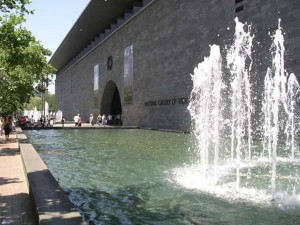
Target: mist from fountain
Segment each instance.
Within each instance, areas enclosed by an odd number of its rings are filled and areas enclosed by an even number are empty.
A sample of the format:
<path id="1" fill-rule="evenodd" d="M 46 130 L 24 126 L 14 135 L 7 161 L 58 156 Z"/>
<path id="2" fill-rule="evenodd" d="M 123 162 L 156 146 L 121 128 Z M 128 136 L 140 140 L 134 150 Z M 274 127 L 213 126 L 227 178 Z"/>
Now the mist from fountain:
<path id="1" fill-rule="evenodd" d="M 240 166 L 242 154 L 242 150 L 248 151 L 247 155 L 249 160 L 251 160 L 251 114 L 252 109 L 251 98 L 251 93 L 250 74 L 252 67 L 252 46 L 253 36 L 251 36 L 251 26 L 247 26 L 246 32 L 244 29 L 244 24 L 240 22 L 236 17 L 235 35 L 234 42 L 229 49 L 226 56 L 227 62 L 227 66 L 230 70 L 231 74 L 231 114 L 231 159 L 235 160 L 237 173 L 236 174 L 236 184 L 238 189 L 240 185 Z"/>
<path id="2" fill-rule="evenodd" d="M 195 122 L 194 131 L 198 144 L 200 157 L 201 172 L 205 177 L 208 170 L 209 170 L 208 165 L 210 165 L 209 158 L 213 158 L 213 162 L 214 168 L 213 177 L 216 177 L 219 157 L 219 140 L 222 123 L 221 104 L 221 91 L 224 86 L 221 75 L 222 62 L 221 58 L 220 47 L 216 45 L 212 45 L 210 51 L 210 57 L 205 58 L 203 62 L 196 67 L 192 76 L 195 85 L 194 86 L 191 95 L 193 100 L 188 107 L 192 118 Z M 213 152 L 209 152 L 211 148 L 213 148 Z"/>
<path id="3" fill-rule="evenodd" d="M 272 67 L 268 69 L 265 79 L 264 90 L 263 108 L 262 109 L 264 117 L 264 123 L 263 152 L 268 152 L 268 156 L 272 163 L 271 179 L 272 193 L 274 199 L 276 192 L 276 171 L 278 148 L 278 143 L 281 138 L 285 138 L 285 147 L 290 149 L 291 155 L 286 157 L 294 159 L 295 155 L 295 115 L 296 95 L 299 90 L 299 85 L 294 74 L 287 74 L 284 64 L 284 55 L 285 51 L 284 44 L 284 39 L 280 25 L 280 21 L 279 19 L 278 29 L 273 37 L 272 54 Z M 280 132 L 282 130 L 285 132 Z"/>
<path id="4" fill-rule="evenodd" d="M 250 101 L 258 96 L 251 96 L 253 88 L 250 81 L 253 74 L 252 67 L 252 44 L 254 37 L 251 33 L 251 27 L 236 20 L 235 34 L 233 44 L 227 49 L 225 60 L 221 59 L 220 46 L 212 45 L 210 49 L 210 56 L 197 66 L 192 74 L 193 86 L 190 103 L 188 107 L 193 124 L 193 132 L 198 144 L 199 159 L 197 164 L 174 170 L 174 181 L 187 188 L 197 189 L 203 192 L 224 198 L 235 199 L 267 203 L 276 200 L 281 207 L 286 199 L 294 199 L 293 204 L 300 206 L 300 191 L 297 185 L 300 181 L 296 176 L 292 176 L 300 171 L 298 160 L 299 160 L 295 135 L 297 131 L 294 126 L 298 125 L 296 110 L 296 98 L 299 91 L 299 85 L 294 74 L 287 75 L 284 66 L 284 41 L 280 21 L 276 33 L 272 36 L 273 42 L 271 49 L 272 65 L 267 71 L 265 79 L 261 113 L 263 117 L 263 128 L 261 141 L 253 140 L 252 135 L 252 129 L 258 129 L 259 125 L 253 128 L 252 121 L 256 119 L 252 114 L 254 102 Z M 229 76 L 224 74 L 222 61 L 226 62 L 226 67 L 230 72 Z M 230 90 L 228 95 L 221 94 L 224 89 Z M 223 119 L 223 115 L 230 114 L 230 118 Z M 279 159 L 282 161 L 279 166 L 277 163 Z M 276 185 L 281 188 L 276 190 Z M 230 136 L 230 141 L 226 140 Z"/>
<path id="5" fill-rule="evenodd" d="M 60 110 L 58 110 L 55 115 L 55 119 L 57 122 L 61 122 L 63 117 L 63 112 Z"/>
<path id="6" fill-rule="evenodd" d="M 30 119 L 33 118 L 34 122 L 36 122 L 40 119 L 41 115 L 41 112 L 37 110 L 36 106 L 34 109 L 35 110 L 24 110 L 24 116 L 27 116 L 29 120 Z"/>

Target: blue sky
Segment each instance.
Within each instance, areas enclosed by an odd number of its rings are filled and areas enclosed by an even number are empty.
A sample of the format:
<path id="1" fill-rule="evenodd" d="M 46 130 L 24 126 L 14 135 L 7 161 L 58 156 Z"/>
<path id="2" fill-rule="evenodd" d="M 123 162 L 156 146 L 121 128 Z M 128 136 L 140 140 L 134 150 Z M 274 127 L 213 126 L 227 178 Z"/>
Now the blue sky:
<path id="1" fill-rule="evenodd" d="M 31 31 L 35 37 L 39 40 L 44 47 L 52 51 L 52 55 L 53 54 L 65 37 L 79 17 L 86 7 L 90 0 L 32 0 L 32 2 L 28 8 L 31 9 L 35 9 L 35 14 L 26 16 L 26 21 L 25 25 L 27 29 Z M 52 84 L 49 88 L 50 93 L 54 93 L 54 86 Z"/>

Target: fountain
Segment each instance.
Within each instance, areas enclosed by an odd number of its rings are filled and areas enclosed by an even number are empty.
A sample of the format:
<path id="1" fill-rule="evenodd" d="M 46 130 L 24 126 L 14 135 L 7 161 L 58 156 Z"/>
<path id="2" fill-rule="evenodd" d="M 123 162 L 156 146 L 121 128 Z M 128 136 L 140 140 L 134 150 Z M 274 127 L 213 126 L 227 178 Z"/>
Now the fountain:
<path id="1" fill-rule="evenodd" d="M 210 55 L 196 67 L 192 76 L 194 85 L 191 95 L 191 100 L 188 107 L 193 123 L 193 135 L 137 129 L 65 129 L 25 130 L 27 136 L 69 197 L 89 224 L 209 224 L 218 225 L 231 224 L 235 225 L 272 224 L 277 225 L 298 224 L 300 220 L 300 175 L 299 153 L 296 134 L 298 122 L 296 99 L 299 87 L 295 74 L 286 74 L 283 62 L 284 50 L 281 24 L 273 37 L 272 53 L 273 61 L 265 76 L 261 113 L 254 112 L 255 98 L 251 78 L 255 72 L 252 66 L 252 44 L 254 37 L 251 33 L 251 28 L 236 20 L 236 30 L 233 44 L 228 49 L 226 56 L 222 56 L 220 47 L 216 45 L 210 46 Z M 56 116 L 61 117 L 63 112 L 57 111 Z M 256 121 L 258 113 L 262 122 Z M 260 139 L 253 135 L 262 133 Z M 261 132 L 255 131 L 262 128 Z"/>
<path id="2" fill-rule="evenodd" d="M 60 110 L 58 110 L 55 115 L 55 118 L 56 122 L 61 122 L 63 117 L 63 112 Z"/>
<path id="3" fill-rule="evenodd" d="M 189 106 L 189 110 L 191 111 L 191 117 L 196 121 L 194 131 L 198 142 L 201 147 L 200 156 L 200 164 L 201 166 L 200 173 L 206 176 L 206 170 L 208 172 L 209 158 L 211 158 L 209 150 L 213 146 L 213 164 L 218 166 L 219 152 L 219 134 L 222 125 L 221 122 L 223 121 L 221 111 L 221 92 L 224 85 L 222 81 L 221 72 L 221 55 L 219 46 L 215 45 L 211 46 L 210 57 L 205 58 L 204 62 L 199 64 L 195 71 L 194 75 L 192 76 L 195 84 L 191 94 L 193 101 L 192 100 Z M 214 167 L 214 171 L 211 178 L 213 181 L 217 171 L 217 167 Z M 198 74 L 203 74 L 203 76 L 198 76 Z M 210 127 L 210 129 L 206 128 Z"/>
<path id="4" fill-rule="evenodd" d="M 45 105 L 44 108 L 45 106 L 44 111 L 45 109 L 44 114 L 46 117 L 49 116 L 49 103 L 45 101 Z"/>
<path id="5" fill-rule="evenodd" d="M 285 138 L 285 142 L 286 148 L 290 149 L 291 155 L 286 156 L 295 160 L 295 111 L 296 95 L 299 90 L 299 85 L 295 76 L 293 73 L 289 75 L 286 73 L 284 65 L 284 40 L 279 20 L 279 26 L 273 38 L 274 39 L 272 48 L 274 49 L 272 63 L 272 67 L 268 69 L 265 79 L 264 96 L 263 106 L 264 122 L 263 152 L 268 152 L 268 157 L 272 163 L 271 181 L 273 198 L 275 197 L 276 191 L 276 169 L 279 139 Z M 284 133 L 279 131 L 284 129 Z"/>
<path id="6" fill-rule="evenodd" d="M 236 17 L 236 22 L 234 42 L 227 51 L 226 58 L 226 67 L 230 71 L 229 78 L 229 96 L 221 95 L 225 84 L 223 71 L 219 62 L 223 62 L 220 52 L 220 47 L 215 45 L 211 46 L 210 56 L 204 59 L 193 72 L 192 78 L 194 86 L 191 95 L 191 101 L 188 107 L 194 124 L 193 133 L 197 141 L 200 160 L 199 165 L 189 166 L 175 170 L 175 180 L 184 187 L 195 189 L 226 198 L 236 198 L 258 202 L 275 201 L 278 206 L 284 205 L 288 196 L 298 200 L 296 205 L 300 205 L 300 191 L 297 187 L 300 180 L 291 174 L 299 172 L 299 153 L 296 141 L 296 125 L 298 125 L 296 110 L 296 98 L 299 91 L 299 85 L 294 74 L 287 74 L 284 65 L 284 40 L 279 20 L 278 28 L 272 37 L 273 41 L 271 49 L 272 65 L 267 71 L 265 78 L 261 113 L 263 120 L 263 131 L 259 140 L 253 140 L 252 135 L 253 130 L 261 128 L 252 126 L 252 121 L 257 120 L 252 113 L 253 104 L 252 100 L 257 96 L 251 96 L 251 90 L 256 87 L 251 87 L 252 63 L 252 44 L 254 37 L 251 33 L 251 27 L 239 22 Z M 222 118 L 222 114 L 226 115 L 231 114 L 230 118 Z M 289 175 L 284 167 L 290 168 Z"/>
<path id="7" fill-rule="evenodd" d="M 35 110 L 24 110 L 24 115 L 28 117 L 29 119 L 33 118 L 34 122 L 36 122 L 40 119 L 41 115 L 41 112 L 37 110 L 36 106 L 34 109 Z"/>

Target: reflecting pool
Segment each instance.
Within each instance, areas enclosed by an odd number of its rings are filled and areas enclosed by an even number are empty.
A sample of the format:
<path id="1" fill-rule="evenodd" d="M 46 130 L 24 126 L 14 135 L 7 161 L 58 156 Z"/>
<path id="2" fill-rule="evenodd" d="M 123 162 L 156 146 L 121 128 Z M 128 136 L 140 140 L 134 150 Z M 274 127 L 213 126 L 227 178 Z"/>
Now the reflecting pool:
<path id="1" fill-rule="evenodd" d="M 242 200 L 218 198 L 195 189 L 186 189 L 174 181 L 174 169 L 192 166 L 197 157 L 193 147 L 195 142 L 191 135 L 175 133 L 135 129 L 126 130 L 90 129 L 64 129 L 60 130 L 29 130 L 25 133 L 62 187 L 67 193 L 71 201 L 76 205 L 88 224 L 128 224 L 183 225 L 188 224 L 215 225 L 293 225 L 300 224 L 300 209 L 294 207 L 284 210 L 269 203 L 255 203 Z"/>

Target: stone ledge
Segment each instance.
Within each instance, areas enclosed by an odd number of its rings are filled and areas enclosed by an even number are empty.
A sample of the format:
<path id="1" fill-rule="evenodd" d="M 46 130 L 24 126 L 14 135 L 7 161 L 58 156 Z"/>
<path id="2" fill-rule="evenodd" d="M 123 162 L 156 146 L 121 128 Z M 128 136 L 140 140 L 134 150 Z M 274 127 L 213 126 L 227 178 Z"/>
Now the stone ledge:
<path id="1" fill-rule="evenodd" d="M 20 152 L 24 165 L 25 172 L 27 175 L 30 195 L 35 205 L 37 215 L 38 215 L 39 224 L 44 225 L 84 225 L 86 224 L 77 210 L 72 203 L 71 203 L 66 195 L 52 175 L 45 164 L 31 144 L 19 143 L 20 148 Z"/>
<path id="2" fill-rule="evenodd" d="M 16 127 L 16 134 L 19 144 L 22 143 L 27 143 L 28 140 L 26 135 L 18 130 L 17 129 Z"/>

